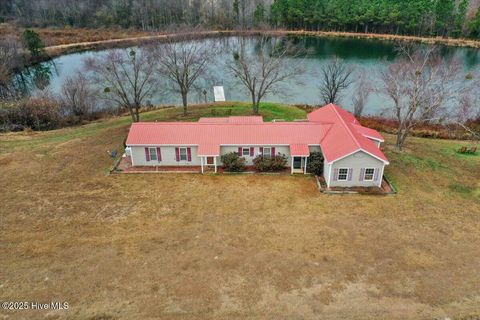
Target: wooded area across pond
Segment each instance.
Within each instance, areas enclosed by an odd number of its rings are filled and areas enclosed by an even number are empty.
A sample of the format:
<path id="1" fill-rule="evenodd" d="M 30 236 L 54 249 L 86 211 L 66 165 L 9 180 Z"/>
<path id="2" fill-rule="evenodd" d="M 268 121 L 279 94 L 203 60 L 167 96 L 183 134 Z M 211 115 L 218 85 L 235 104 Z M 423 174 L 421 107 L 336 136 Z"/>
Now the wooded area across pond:
<path id="1" fill-rule="evenodd" d="M 0 4 L 0 21 L 13 20 L 24 26 L 86 27 L 90 28 L 109 27 L 134 28 L 144 30 L 158 30 L 180 25 L 198 26 L 202 25 L 210 28 L 225 29 L 270 26 L 297 29 L 397 34 L 421 36 L 460 37 L 478 38 L 480 34 L 480 0 L 361 0 L 357 1 L 341 0 L 173 0 L 106 0 L 102 1 L 90 0 L 62 1 L 40 0 L 35 1 L 13 0 L 2 0 Z"/>

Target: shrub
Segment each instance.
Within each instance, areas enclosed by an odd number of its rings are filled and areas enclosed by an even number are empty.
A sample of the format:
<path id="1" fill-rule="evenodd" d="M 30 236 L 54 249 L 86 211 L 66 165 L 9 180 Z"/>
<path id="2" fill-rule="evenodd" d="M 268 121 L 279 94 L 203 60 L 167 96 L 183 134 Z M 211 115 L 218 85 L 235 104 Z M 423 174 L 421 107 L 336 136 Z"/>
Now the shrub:
<path id="1" fill-rule="evenodd" d="M 245 168 L 245 158 L 239 156 L 238 153 L 234 152 L 230 152 L 221 156 L 221 160 L 226 171 L 233 172 L 240 172 L 244 170 Z"/>
<path id="2" fill-rule="evenodd" d="M 281 154 L 268 158 L 264 157 L 261 155 L 257 156 L 253 161 L 254 165 L 256 169 L 257 170 L 261 172 L 273 172 L 280 171 L 284 169 L 287 163 L 287 159 L 285 155 L 279 155 Z"/>
<path id="3" fill-rule="evenodd" d="M 62 125 L 62 120 L 58 103 L 53 99 L 46 97 L 38 97 L 17 101 L 8 106 L 0 105 L 0 122 L 2 127 L 2 131 L 16 131 L 21 130 L 24 128 L 30 128 L 34 130 L 50 130 L 58 128 Z"/>
<path id="4" fill-rule="evenodd" d="M 323 171 L 324 160 L 323 155 L 321 152 L 312 152 L 309 157 L 307 161 L 307 172 L 317 175 L 322 175 Z"/>

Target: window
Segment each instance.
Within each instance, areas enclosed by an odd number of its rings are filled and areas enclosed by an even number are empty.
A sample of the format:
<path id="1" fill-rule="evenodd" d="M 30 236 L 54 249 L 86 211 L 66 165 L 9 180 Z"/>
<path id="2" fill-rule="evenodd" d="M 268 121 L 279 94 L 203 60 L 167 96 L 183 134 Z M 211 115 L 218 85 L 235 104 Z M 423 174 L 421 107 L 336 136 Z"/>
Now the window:
<path id="1" fill-rule="evenodd" d="M 187 148 L 179 148 L 179 153 L 181 162 L 182 161 L 187 161 Z"/>
<path id="2" fill-rule="evenodd" d="M 348 173 L 348 169 L 346 168 L 342 168 L 338 170 L 338 176 L 337 180 L 340 181 L 347 181 Z"/>
<path id="3" fill-rule="evenodd" d="M 242 148 L 242 155 L 245 156 L 249 156 L 250 154 L 250 148 L 246 147 Z"/>
<path id="4" fill-rule="evenodd" d="M 266 158 L 270 158 L 271 156 L 271 147 L 264 147 L 263 150 L 263 157 Z"/>
<path id="5" fill-rule="evenodd" d="M 364 174 L 364 179 L 362 180 L 367 181 L 373 181 L 374 177 L 374 175 L 375 169 L 373 168 L 366 168 Z"/>
<path id="6" fill-rule="evenodd" d="M 156 161 L 157 159 L 157 155 L 156 148 L 152 147 L 150 147 L 149 150 L 150 160 L 152 161 Z"/>

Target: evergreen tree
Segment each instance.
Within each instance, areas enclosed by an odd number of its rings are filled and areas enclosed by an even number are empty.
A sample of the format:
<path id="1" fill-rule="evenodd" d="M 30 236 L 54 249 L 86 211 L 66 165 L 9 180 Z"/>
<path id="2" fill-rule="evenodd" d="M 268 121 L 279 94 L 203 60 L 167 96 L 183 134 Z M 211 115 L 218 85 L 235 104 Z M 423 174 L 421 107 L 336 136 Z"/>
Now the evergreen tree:
<path id="1" fill-rule="evenodd" d="M 261 3 L 257 5 L 255 10 L 254 13 L 254 25 L 258 26 L 260 24 L 263 22 L 264 22 L 265 16 L 265 9 L 263 4 Z"/>
<path id="2" fill-rule="evenodd" d="M 436 30 L 435 34 L 442 36 L 447 36 L 450 30 L 452 17 L 454 13 L 455 5 L 455 0 L 437 0 L 435 8 Z"/>
<path id="3" fill-rule="evenodd" d="M 45 53 L 44 46 L 44 45 L 39 35 L 34 31 L 30 29 L 26 29 L 22 34 L 22 38 L 25 48 L 31 53 L 32 57 L 38 57 L 44 54 Z"/>
<path id="4" fill-rule="evenodd" d="M 464 28 L 464 24 L 466 19 L 467 12 L 469 4 L 469 0 L 461 0 L 456 11 L 454 25 L 454 29 L 452 33 L 453 35 L 457 37 L 463 35 Z"/>
<path id="5" fill-rule="evenodd" d="M 469 24 L 470 36 L 476 38 L 480 38 L 480 8 L 478 8 L 474 18 L 473 19 Z"/>

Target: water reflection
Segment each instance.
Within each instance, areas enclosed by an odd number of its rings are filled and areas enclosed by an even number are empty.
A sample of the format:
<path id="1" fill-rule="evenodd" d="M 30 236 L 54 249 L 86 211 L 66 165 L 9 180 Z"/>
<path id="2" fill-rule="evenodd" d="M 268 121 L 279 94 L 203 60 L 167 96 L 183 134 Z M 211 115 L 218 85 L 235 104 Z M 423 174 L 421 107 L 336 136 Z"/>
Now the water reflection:
<path id="1" fill-rule="evenodd" d="M 60 76 L 57 69 L 54 61 L 45 62 L 31 66 L 26 67 L 22 72 L 16 74 L 13 79 L 12 84 L 15 91 L 21 96 L 28 96 L 38 90 L 43 90 L 49 87 L 51 82 L 52 76 Z"/>

